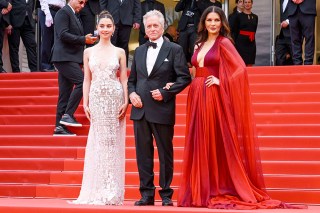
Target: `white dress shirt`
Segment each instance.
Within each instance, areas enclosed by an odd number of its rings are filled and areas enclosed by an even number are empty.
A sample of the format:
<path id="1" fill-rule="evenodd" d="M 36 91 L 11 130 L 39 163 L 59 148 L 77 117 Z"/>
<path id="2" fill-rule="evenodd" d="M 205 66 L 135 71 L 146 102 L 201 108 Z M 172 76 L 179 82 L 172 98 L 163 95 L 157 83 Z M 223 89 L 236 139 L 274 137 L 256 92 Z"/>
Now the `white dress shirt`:
<path id="1" fill-rule="evenodd" d="M 286 9 L 288 2 L 288 0 L 284 0 L 282 6 L 282 11 L 283 13 Z M 289 24 L 289 19 L 284 20 Z"/>
<path id="2" fill-rule="evenodd" d="M 158 56 L 159 52 L 164 40 L 163 39 L 162 35 L 160 38 L 152 42 L 157 43 L 157 48 L 149 47 L 148 48 L 147 54 L 146 63 L 148 74 L 149 76 L 154 66 L 156 60 Z"/>
<path id="3" fill-rule="evenodd" d="M 288 2 L 288 0 L 284 0 L 282 6 L 283 11 L 281 12 L 284 12 L 287 6 Z"/>

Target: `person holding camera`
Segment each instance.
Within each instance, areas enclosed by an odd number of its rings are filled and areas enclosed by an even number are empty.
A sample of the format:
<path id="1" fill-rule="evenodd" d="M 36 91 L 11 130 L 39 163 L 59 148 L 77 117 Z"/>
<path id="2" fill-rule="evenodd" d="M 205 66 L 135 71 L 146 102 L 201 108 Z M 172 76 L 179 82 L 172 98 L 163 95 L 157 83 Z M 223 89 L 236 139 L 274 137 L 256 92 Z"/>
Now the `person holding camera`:
<path id="1" fill-rule="evenodd" d="M 193 54 L 194 50 L 194 46 L 197 35 L 197 26 L 199 22 L 201 13 L 199 8 L 198 6 L 198 2 L 202 0 L 181 0 L 176 4 L 175 9 L 176 12 L 180 12 L 182 11 L 181 17 L 178 24 L 178 28 L 179 34 L 178 43 L 183 49 L 185 56 L 187 60 L 188 64 L 190 64 L 191 56 Z"/>

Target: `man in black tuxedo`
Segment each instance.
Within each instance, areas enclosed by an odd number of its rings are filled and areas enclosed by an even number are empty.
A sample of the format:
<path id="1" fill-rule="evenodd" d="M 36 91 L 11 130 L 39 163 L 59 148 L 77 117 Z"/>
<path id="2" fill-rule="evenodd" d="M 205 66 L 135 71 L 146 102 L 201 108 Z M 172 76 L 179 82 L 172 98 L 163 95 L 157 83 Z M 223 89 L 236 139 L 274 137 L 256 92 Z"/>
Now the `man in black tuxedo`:
<path id="1" fill-rule="evenodd" d="M 198 0 L 181 0 L 176 4 L 175 9 L 176 12 L 180 12 L 182 11 L 181 17 L 179 21 L 178 26 L 179 35 L 178 42 L 182 47 L 186 58 L 189 63 L 191 62 L 191 57 L 194 51 L 194 47 L 197 35 L 197 27 L 200 19 L 201 13 L 201 12 L 198 6 Z"/>
<path id="2" fill-rule="evenodd" d="M 135 206 L 154 205 L 154 201 L 155 191 L 153 165 L 154 153 L 153 138 L 154 136 L 157 145 L 160 164 L 160 179 L 159 184 L 162 189 L 159 191 L 162 201 L 162 206 L 173 206 L 172 199 L 173 190 L 170 186 L 173 176 L 173 141 L 175 118 L 175 96 L 185 88 L 191 81 L 190 73 L 184 55 L 182 48 L 177 44 L 167 41 L 162 37 L 164 30 L 164 18 L 161 12 L 155 10 L 147 12 L 143 19 L 147 35 L 150 40 L 136 49 L 132 64 L 131 71 L 128 81 L 128 92 L 131 103 L 132 103 L 131 118 L 134 122 L 134 128 L 137 162 L 140 181 L 140 191 L 142 198 L 135 202 Z M 167 83 L 174 83 L 170 88 L 166 88 Z"/>
<path id="3" fill-rule="evenodd" d="M 146 0 L 142 2 L 141 3 L 141 17 L 143 17 L 147 12 L 152 10 L 156 10 L 160 11 L 163 15 L 165 20 L 166 20 L 165 11 L 164 3 L 163 5 L 161 2 L 154 0 Z M 141 45 L 148 41 L 148 39 L 146 36 L 145 31 L 143 23 L 140 27 L 139 34 L 139 45 Z"/>
<path id="4" fill-rule="evenodd" d="M 231 35 L 234 41 L 236 36 L 234 30 L 235 32 L 235 21 L 238 14 L 242 13 L 244 6 L 244 1 L 242 0 L 235 0 L 236 5 L 233 10 L 231 14 L 228 16 L 228 20 L 231 33 Z"/>
<path id="5" fill-rule="evenodd" d="M 276 61 L 276 65 L 293 65 L 292 56 L 291 39 L 290 34 L 290 30 L 289 25 L 287 3 L 288 5 L 288 0 L 280 0 L 280 25 L 281 29 L 279 34 L 276 39 L 275 48 Z"/>
<path id="6" fill-rule="evenodd" d="M 27 56 L 28 62 L 28 66 L 31 71 L 37 71 L 37 56 L 36 52 L 35 31 L 35 22 L 32 15 L 33 13 L 35 0 L 11 0 L 12 5 L 12 9 L 10 13 L 10 22 L 12 27 L 8 33 L 8 37 L 10 60 L 13 73 L 14 72 L 20 72 L 19 61 L 19 54 L 20 36 L 22 40 L 26 49 Z"/>
<path id="7" fill-rule="evenodd" d="M 116 28 L 111 40 L 114 45 L 124 49 L 126 53 L 127 59 L 128 61 L 128 55 L 129 53 L 128 46 L 130 38 L 131 28 L 136 29 L 140 29 L 141 17 L 141 5 L 140 0 L 100 0 L 100 6 L 101 10 L 105 10 L 109 11 L 114 19 L 115 24 Z"/>
<path id="8" fill-rule="evenodd" d="M 2 55 L 3 41 L 3 40 L 5 29 L 6 28 L 9 23 L 10 25 L 9 14 L 7 14 L 11 11 L 12 7 L 11 3 L 8 2 L 10 1 L 4 0 L 0 0 L 0 11 L 1 9 L 0 16 L 0 73 L 6 73 L 6 72 L 3 67 Z"/>
<path id="9" fill-rule="evenodd" d="M 100 12 L 100 5 L 99 0 L 88 0 L 86 5 L 85 6 L 80 12 L 80 17 L 83 24 L 84 32 L 85 36 L 87 34 L 94 34 L 94 32 L 96 29 L 96 17 Z M 89 46 L 93 46 L 91 45 L 86 45 Z"/>
<path id="10" fill-rule="evenodd" d="M 69 3 L 57 12 L 54 21 L 55 22 L 54 29 L 54 41 L 52 61 L 58 70 L 59 95 L 58 100 L 56 118 L 56 127 L 53 134 L 56 136 L 62 135 L 69 136 L 75 135 L 67 130 L 67 128 L 63 125 L 70 126 L 81 127 L 82 125 L 76 121 L 73 115 L 77 108 L 82 98 L 82 87 L 84 76 L 81 66 L 83 62 L 83 53 L 85 44 L 93 44 L 96 39 L 90 33 L 84 36 L 83 27 L 79 17 L 79 13 L 86 3 L 85 0 L 70 0 Z"/>
<path id="11" fill-rule="evenodd" d="M 290 31 L 292 48 L 293 56 L 293 63 L 296 65 L 303 65 L 301 64 L 309 65 L 313 64 L 315 44 L 315 27 L 316 5 L 316 0 L 288 0 L 288 12 Z M 302 57 L 302 47 L 303 39 L 305 39 L 305 45 L 304 64 Z"/>

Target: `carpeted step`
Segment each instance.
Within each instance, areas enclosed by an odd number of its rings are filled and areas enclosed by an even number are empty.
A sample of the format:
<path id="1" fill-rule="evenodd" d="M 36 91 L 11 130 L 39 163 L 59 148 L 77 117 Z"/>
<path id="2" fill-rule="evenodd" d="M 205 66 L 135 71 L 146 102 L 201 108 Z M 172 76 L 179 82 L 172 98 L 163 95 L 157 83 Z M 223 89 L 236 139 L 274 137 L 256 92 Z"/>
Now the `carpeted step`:
<path id="1" fill-rule="evenodd" d="M 0 196 L 4 194 L 9 194 L 9 196 L 22 197 L 28 196 L 29 197 L 35 197 L 40 198 L 45 197 L 50 198 L 66 198 L 73 199 L 79 196 L 80 189 L 80 185 L 69 185 L 65 186 L 61 185 L 44 185 L 38 184 L 36 185 L 32 184 L 20 186 L 21 185 L 13 185 L 0 184 Z M 297 203 L 301 202 L 305 202 L 311 199 L 314 203 L 318 203 L 320 200 L 320 191 L 318 190 L 300 189 L 290 190 L 282 188 L 276 188 L 272 189 L 267 189 L 272 198 L 281 200 L 285 202 L 293 202 Z M 125 198 L 128 200 L 135 200 L 140 198 L 140 195 L 138 193 L 138 186 L 126 186 L 125 193 Z M 176 201 L 179 191 L 178 187 L 172 187 L 175 192 L 173 195 L 172 199 Z M 158 192 L 160 188 L 156 188 L 156 194 L 155 199 L 159 200 L 161 199 Z M 304 195 L 301 197 L 299 196 Z"/>
<path id="2" fill-rule="evenodd" d="M 59 159 L 57 158 L 68 159 L 66 158 L 73 159 L 83 159 L 85 155 L 85 147 L 59 147 L 55 146 L 51 147 L 33 146 L 14 146 L 16 147 L 8 146 L 0 146 L 0 158 L 20 158 L 18 157 L 25 158 L 52 158 Z M 125 147 L 125 154 L 126 158 L 132 159 L 136 159 L 136 152 L 135 147 Z M 176 159 L 183 159 L 183 155 L 184 147 L 174 147 L 174 155 Z M 158 152 L 156 147 L 154 155 L 158 159 Z M 320 160 L 320 154 L 319 157 Z"/>
<path id="3" fill-rule="evenodd" d="M 17 79 L 1 80 L 0 88 L 19 88 L 24 89 L 24 88 L 43 87 L 53 87 L 57 88 L 58 86 L 58 80 L 57 78 L 55 79 L 28 79 L 20 80 L 22 79 Z"/>
<path id="4" fill-rule="evenodd" d="M 163 212 L 170 213 L 195 213 L 193 212 L 202 213 L 225 213 L 226 210 L 220 209 L 214 209 L 191 207 L 181 207 L 177 208 L 177 203 L 174 202 L 174 207 L 162 207 L 160 201 L 155 202 L 155 206 L 146 206 L 138 207 L 134 206 L 134 200 L 128 200 L 124 201 L 124 205 L 120 206 L 108 205 L 109 206 L 101 205 L 75 205 L 68 202 L 70 200 L 60 199 L 30 199 L 18 198 L 14 199 L 6 198 L 0 198 L 0 212 L 21 213 L 90 213 L 136 213 L 137 211 L 140 213 L 146 213 L 155 212 L 159 213 Z M 298 209 L 286 209 L 276 210 L 272 209 L 250 210 L 241 210 L 241 213 L 273 213 L 277 212 L 286 213 L 316 213 L 320 212 L 320 206 L 311 205 L 307 207 L 309 208 L 304 210 Z M 240 210 L 230 210 L 230 209 L 226 212 L 231 213 L 236 213 Z"/>
<path id="5" fill-rule="evenodd" d="M 256 123 L 261 124 L 319 124 L 320 117 L 320 113 L 255 113 L 255 119 Z M 51 125 L 55 123 L 55 115 L 0 115 L 0 125 Z M 84 125 L 88 125 L 90 124 L 88 120 L 85 115 L 80 113 L 76 113 L 75 116 L 78 122 Z M 186 114 L 176 114 L 176 124 L 180 125 L 185 124 L 186 120 Z M 126 118 L 127 124 L 131 124 L 134 122 L 130 120 L 130 112 L 128 112 Z"/>
<path id="6" fill-rule="evenodd" d="M 64 171 L 63 172 L 57 171 L 37 171 L 39 172 L 31 171 L 0 171 L 0 182 L 8 184 L 16 183 L 35 184 L 50 184 L 57 185 L 72 184 L 79 185 L 81 184 L 83 172 L 81 171 L 76 172 Z M 267 188 L 292 188 L 307 189 L 320 188 L 320 183 L 319 181 L 320 175 L 297 175 L 283 174 L 279 175 L 265 174 L 265 182 Z M 139 186 L 139 181 L 138 172 L 126 172 L 125 180 L 125 184 L 129 186 Z M 172 186 L 178 186 L 181 182 L 181 173 L 175 172 L 173 178 Z M 155 172 L 155 183 L 159 183 L 159 172 Z"/>
<path id="7" fill-rule="evenodd" d="M 42 147 L 51 146 L 66 146 L 71 147 L 75 146 L 82 147 L 86 146 L 87 136 L 85 135 L 73 137 L 54 137 L 50 135 L 0 135 L 0 146 L 44 146 Z M 320 140 L 320 136 L 276 136 L 259 136 L 259 141 L 261 148 L 266 147 L 273 148 L 319 148 Z M 175 135 L 173 141 L 174 146 L 180 147 L 184 146 L 185 141 L 185 137 L 181 135 L 182 136 Z M 132 136 L 126 135 L 126 146 L 133 147 L 135 146 L 134 138 L 133 134 Z"/>
<path id="8" fill-rule="evenodd" d="M 259 136 L 265 135 L 276 136 L 318 136 L 320 131 L 320 124 L 256 124 L 258 133 Z M 53 135 L 54 125 L 0 125 L 0 134 L 5 135 Z M 84 125 L 80 128 L 74 127 L 67 128 L 78 135 L 87 135 L 89 130 L 89 125 Z M 185 124 L 176 124 L 174 128 L 176 135 L 181 136 L 185 135 Z M 126 134 L 130 136 L 134 135 L 133 130 L 133 126 L 131 122 L 126 125 Z M 60 137 L 65 137 L 64 135 Z"/>
<path id="9" fill-rule="evenodd" d="M 1 170 L 33 170 L 66 171 L 83 171 L 83 159 L 61 159 L 39 158 L 0 158 L 0 166 Z M 320 161 L 278 161 L 272 160 L 270 161 L 262 161 L 262 165 L 264 174 L 277 174 L 316 175 L 320 175 L 320 166 L 319 168 Z M 137 170 L 136 159 L 130 159 L 126 158 L 126 172 L 136 172 Z M 181 172 L 182 166 L 182 160 L 178 159 L 174 159 L 174 170 L 177 172 Z M 154 167 L 155 171 L 159 171 L 159 160 L 155 158 L 155 163 Z"/>
<path id="10" fill-rule="evenodd" d="M 41 79 L 45 80 L 50 79 L 57 79 L 58 75 L 58 73 L 56 72 L 22 72 L 20 73 L 5 73 L 0 75 L 0 80 L 15 80 L 20 79 L 18 80 L 31 79 Z"/>
<path id="11" fill-rule="evenodd" d="M 253 110 L 257 113 L 320 113 L 320 102 L 288 102 L 284 103 L 253 103 Z M 56 105 L 26 105 L 10 106 L 6 106 L 0 105 L 0 115 L 37 115 L 41 114 L 46 115 L 51 115 L 56 113 Z M 176 113 L 181 114 L 186 114 L 186 104 L 176 104 Z M 80 105 L 77 112 L 83 112 L 82 106 Z M 130 104 L 127 110 L 130 110 L 131 106 Z"/>
<path id="12" fill-rule="evenodd" d="M 67 159 L 83 159 L 85 155 L 85 147 L 59 147 L 55 146 L 51 147 L 49 146 L 45 147 L 39 146 L 0 146 L 0 158 L 51 158 L 60 159 L 58 158 Z M 296 160 L 301 161 L 314 161 L 312 160 L 320 161 L 320 148 L 261 148 L 260 151 L 262 160 L 266 161 L 270 160 L 283 161 L 292 161 Z M 136 159 L 136 151 L 135 147 L 126 147 L 126 151 L 125 156 L 130 159 Z M 174 146 L 174 153 L 175 159 L 183 159 L 184 147 L 180 147 Z M 156 147 L 154 155 L 158 159 L 158 152 Z"/>
<path id="13" fill-rule="evenodd" d="M 296 102 L 320 102 L 320 92 L 278 92 L 278 93 L 265 91 L 264 93 L 258 92 L 252 94 L 252 101 L 255 103 L 264 103 L 269 102 L 273 103 Z M 29 105 L 57 105 L 57 96 L 53 94 L 51 95 L 37 96 L 34 94 L 25 93 L 25 95 L 9 96 L 4 96 L 0 97 L 0 106 L 12 107 L 22 105 L 22 106 Z M 177 96 L 177 103 L 183 104 L 187 104 L 187 94 L 182 94 Z M 38 91 L 34 91 L 35 94 Z"/>

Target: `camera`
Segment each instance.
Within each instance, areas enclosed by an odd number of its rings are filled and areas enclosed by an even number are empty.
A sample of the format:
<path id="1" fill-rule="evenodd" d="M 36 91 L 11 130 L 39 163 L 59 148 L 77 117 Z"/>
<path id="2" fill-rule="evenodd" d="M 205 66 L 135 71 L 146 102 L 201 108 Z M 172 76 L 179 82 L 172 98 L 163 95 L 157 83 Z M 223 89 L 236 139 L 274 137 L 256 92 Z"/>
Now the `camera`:
<path id="1" fill-rule="evenodd" d="M 185 15 L 189 17 L 193 17 L 194 16 L 194 12 L 193 12 L 189 10 L 188 10 Z"/>

